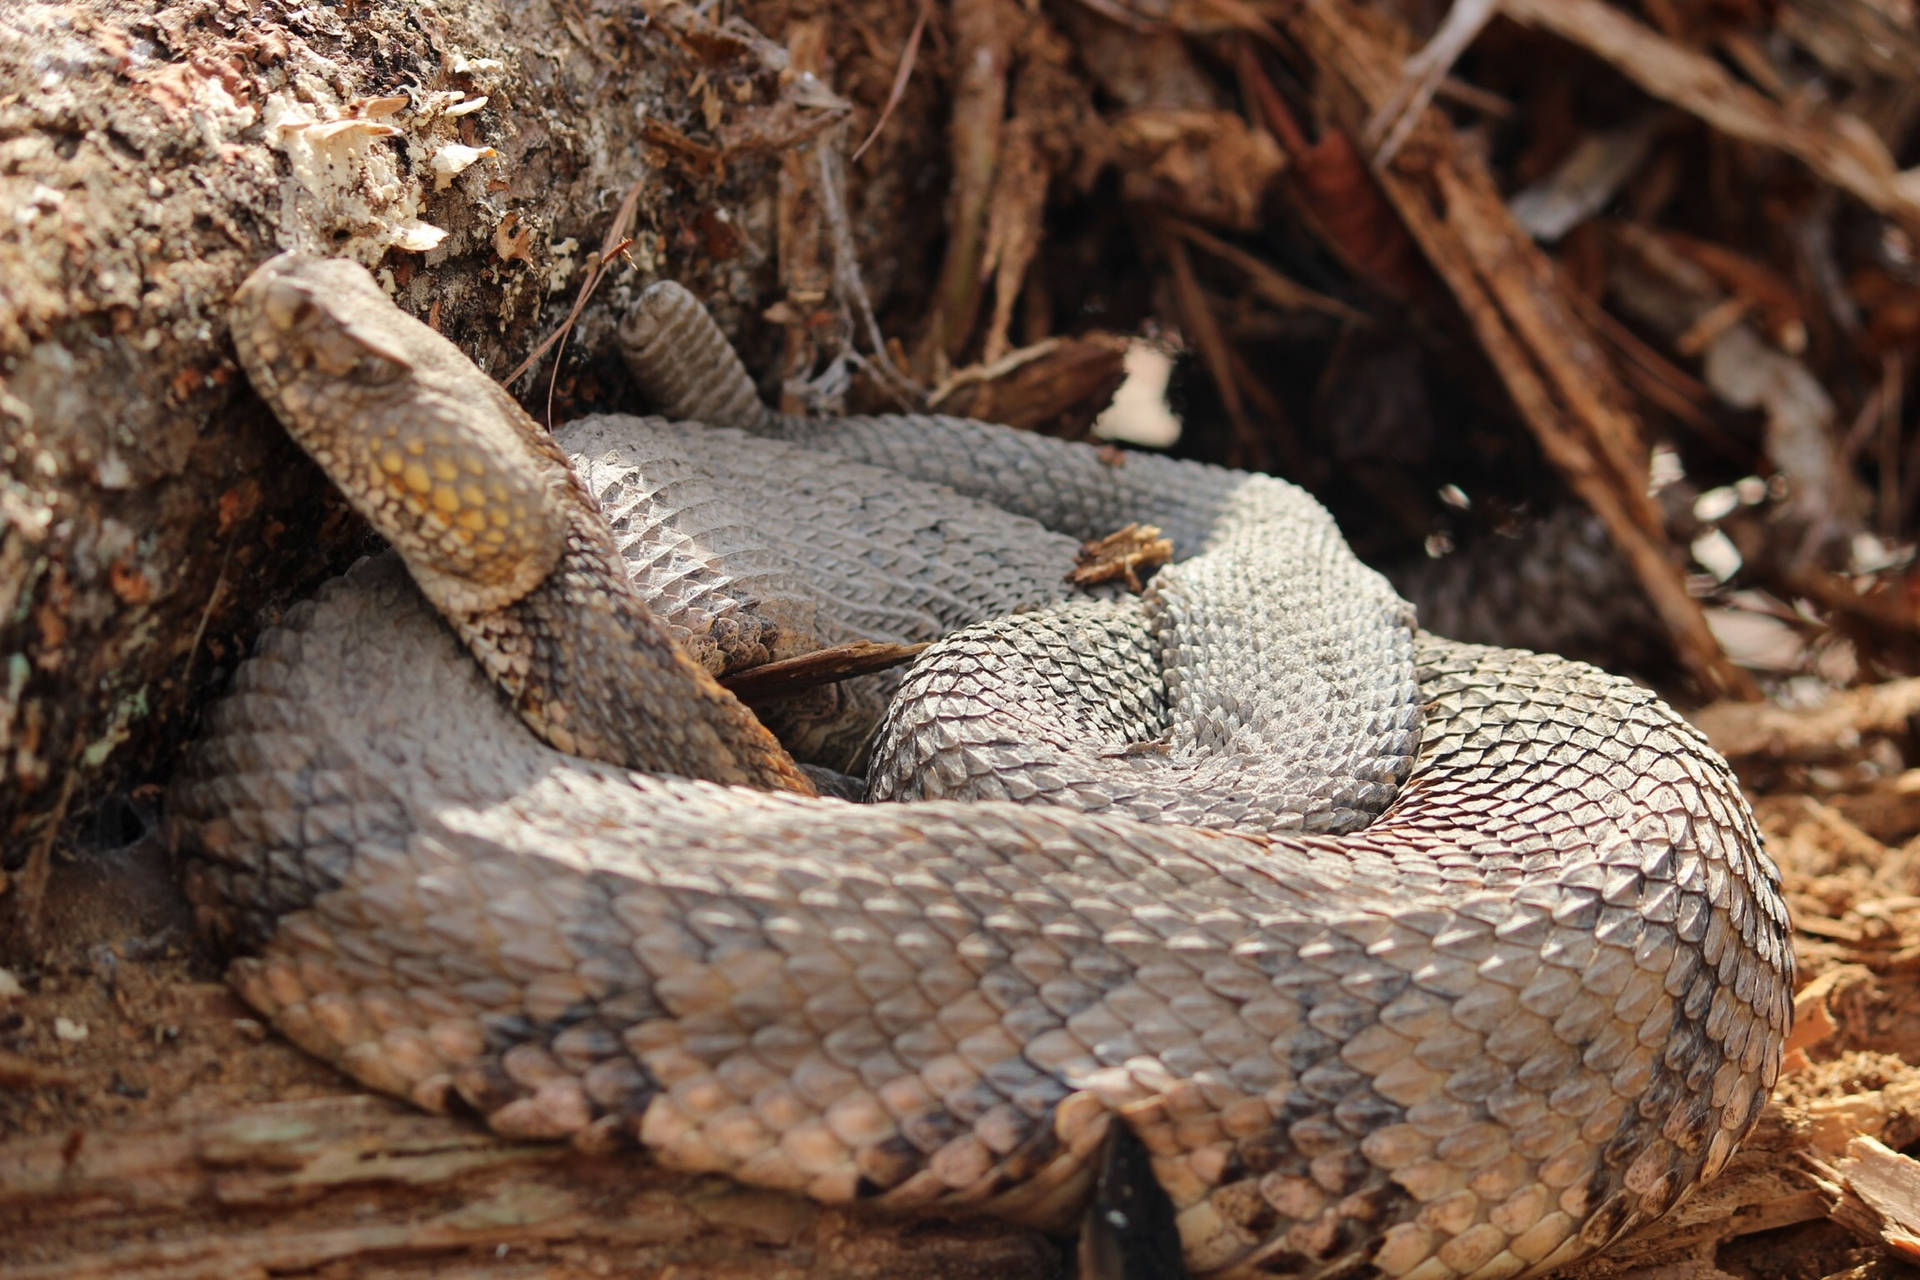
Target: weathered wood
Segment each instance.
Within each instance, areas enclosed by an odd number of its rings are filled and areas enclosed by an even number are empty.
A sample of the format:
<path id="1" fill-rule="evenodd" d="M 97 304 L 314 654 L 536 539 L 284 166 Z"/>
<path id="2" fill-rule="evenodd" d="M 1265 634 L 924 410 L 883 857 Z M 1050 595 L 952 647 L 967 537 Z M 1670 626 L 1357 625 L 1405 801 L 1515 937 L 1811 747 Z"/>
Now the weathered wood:
<path id="1" fill-rule="evenodd" d="M 0 1278 L 30 1280 L 91 1275 L 182 1278 L 295 1273 L 345 1266 L 356 1274 L 512 1276 L 664 1275 L 762 1280 L 809 1276 L 1043 1277 L 1058 1274 L 1058 1252 L 1043 1239 L 987 1223 L 878 1223 L 777 1193 L 750 1190 L 722 1180 L 677 1178 L 649 1168 L 642 1157 L 588 1156 L 561 1146 L 504 1142 L 457 1120 L 427 1116 L 370 1096 L 343 1094 L 185 1118 L 164 1117 L 105 1133 L 80 1131 L 0 1144 L 0 1230 L 9 1242 L 0 1263 Z"/>

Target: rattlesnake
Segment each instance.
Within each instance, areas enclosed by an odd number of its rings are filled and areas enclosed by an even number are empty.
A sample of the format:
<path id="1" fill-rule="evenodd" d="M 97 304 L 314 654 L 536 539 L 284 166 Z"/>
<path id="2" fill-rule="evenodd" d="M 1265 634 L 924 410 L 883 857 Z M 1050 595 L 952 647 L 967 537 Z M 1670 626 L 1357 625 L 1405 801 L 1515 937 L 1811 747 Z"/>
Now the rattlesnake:
<path id="1" fill-rule="evenodd" d="M 232 334 L 255 388 L 404 558 L 366 561 L 266 635 L 173 786 L 172 808 L 201 917 L 243 949 L 233 981 L 288 1037 L 370 1085 L 440 1109 L 459 1099 L 507 1134 L 638 1142 L 665 1165 L 887 1210 L 988 1212 L 1059 1229 L 1083 1208 L 1100 1154 L 1123 1127 L 1171 1203 L 1186 1263 L 1195 1273 L 1508 1277 L 1566 1263 L 1656 1216 L 1724 1165 L 1773 1083 L 1788 1022 L 1792 959 L 1778 880 L 1730 772 L 1696 732 L 1644 690 L 1577 663 L 1429 637 L 1305 495 L 1279 481 L 940 418 L 788 419 L 767 411 L 705 314 L 670 287 L 647 294 L 627 336 L 663 409 L 707 425 L 608 416 L 568 425 L 555 444 L 441 337 L 399 312 L 359 267 L 286 255 L 260 268 L 235 299 Z M 769 704 L 769 721 L 814 763 L 801 767 L 715 677 L 848 639 L 928 640 L 951 632 L 912 669 Z M 1134 519 L 1160 525 L 1176 555 L 1141 595 L 1065 584 L 1078 543 Z M 867 770 L 870 789 L 906 803 L 857 805 L 813 795 L 820 765 Z"/>

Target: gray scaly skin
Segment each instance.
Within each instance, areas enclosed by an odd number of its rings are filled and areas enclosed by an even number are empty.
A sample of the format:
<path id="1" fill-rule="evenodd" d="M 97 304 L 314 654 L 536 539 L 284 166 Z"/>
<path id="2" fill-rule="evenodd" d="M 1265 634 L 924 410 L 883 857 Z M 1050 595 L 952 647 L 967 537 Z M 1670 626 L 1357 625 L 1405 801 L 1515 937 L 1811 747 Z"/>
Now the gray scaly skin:
<path id="1" fill-rule="evenodd" d="M 1777 880 L 1729 771 L 1691 728 L 1640 688 L 1562 659 L 1455 644 L 1411 631 L 1398 600 L 1326 541 L 1324 514 L 1279 482 L 1139 457 L 1115 467 L 1090 451 L 949 418 L 794 422 L 761 410 L 725 344 L 668 290 L 635 322 L 640 365 L 662 382 L 658 337 L 708 426 L 601 418 L 565 430 L 582 481 L 564 483 L 533 426 L 436 335 L 404 319 L 358 270 L 285 257 L 261 268 L 235 305 L 234 334 L 256 386 L 407 560 L 363 563 L 265 637 L 175 784 L 172 805 L 204 917 L 250 950 L 232 980 L 287 1036 L 370 1085 L 439 1109 L 458 1096 L 506 1134 L 638 1142 L 671 1167 L 892 1210 L 978 1210 L 1056 1228 L 1073 1221 L 1112 1125 L 1132 1130 L 1173 1204 L 1188 1266 L 1200 1273 L 1508 1277 L 1569 1262 L 1659 1214 L 1724 1165 L 1773 1083 L 1789 1015 L 1791 959 Z M 907 676 L 874 759 L 878 789 L 1026 798 L 860 805 L 810 797 L 710 675 L 845 638 L 924 639 L 960 628 Z M 1077 541 L 1136 518 L 1161 524 L 1182 555 L 1138 598 L 1079 599 L 1062 583 Z M 433 489 L 380 464 L 385 442 L 415 440 L 476 476 L 486 521 L 507 502 L 506 552 L 481 554 L 431 515 Z M 787 740 L 845 754 L 878 700 L 854 691 L 797 712 Z M 1235 791 L 1202 755 L 1306 757 L 1300 738 L 1333 743 L 1332 763 Z M 620 744 L 586 760 L 539 741 L 560 706 L 565 740 Z M 640 636 L 612 667 L 610 615 Z M 464 412 L 417 416 L 416 384 Z M 489 645 L 553 659 L 525 673 Z M 634 571 L 631 593 L 612 571 L 615 542 Z M 574 680 L 618 705 L 581 708 Z"/>

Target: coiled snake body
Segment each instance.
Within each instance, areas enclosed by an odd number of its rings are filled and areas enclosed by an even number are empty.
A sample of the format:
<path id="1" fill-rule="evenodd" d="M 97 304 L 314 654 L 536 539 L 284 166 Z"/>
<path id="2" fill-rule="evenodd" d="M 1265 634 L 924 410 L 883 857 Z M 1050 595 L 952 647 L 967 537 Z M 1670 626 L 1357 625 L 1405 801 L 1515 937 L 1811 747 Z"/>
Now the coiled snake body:
<path id="1" fill-rule="evenodd" d="M 1059 1227 L 1085 1203 L 1097 1154 L 1119 1123 L 1145 1148 L 1194 1272 L 1507 1277 L 1568 1262 L 1659 1214 L 1724 1165 L 1773 1083 L 1789 1015 L 1791 959 L 1778 881 L 1728 769 L 1684 722 L 1638 687 L 1562 660 L 1424 636 L 1311 500 L 1278 480 L 1074 446 L 951 418 L 790 421 L 767 412 L 705 316 L 672 291 L 651 293 L 629 329 L 636 366 L 669 411 L 710 425 L 590 418 L 562 431 L 577 470 L 502 392 L 350 265 L 287 256 L 261 267 L 236 299 L 232 332 L 255 386 L 406 561 L 368 561 L 266 636 L 174 787 L 202 916 L 257 954 L 233 965 L 238 989 L 294 1041 L 371 1085 L 437 1108 L 459 1096 L 507 1134 L 639 1141 L 667 1165 L 884 1209 L 977 1210 Z M 867 770 L 880 805 L 830 800 L 715 676 L 851 639 L 934 640 L 904 682 L 869 753 L 886 677 L 816 691 L 768 709 L 780 737 L 818 763 Z M 1176 553 L 1142 596 L 1077 592 L 1062 580 L 1080 542 L 1137 519 L 1160 525 Z"/>

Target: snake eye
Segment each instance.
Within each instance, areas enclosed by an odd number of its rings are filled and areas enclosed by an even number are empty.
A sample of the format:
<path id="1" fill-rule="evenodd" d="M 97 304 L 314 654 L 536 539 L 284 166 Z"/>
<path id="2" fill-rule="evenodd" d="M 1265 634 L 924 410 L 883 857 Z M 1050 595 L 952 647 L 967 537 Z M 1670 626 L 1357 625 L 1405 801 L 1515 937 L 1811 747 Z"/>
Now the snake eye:
<path id="1" fill-rule="evenodd" d="M 285 333 L 296 333 L 306 329 L 312 323 L 316 308 L 308 289 L 289 281 L 270 280 L 261 292 L 259 303 L 263 315 L 276 330 Z"/>
<path id="2" fill-rule="evenodd" d="M 381 387 L 401 380 L 413 369 L 412 363 L 377 326 L 362 323 L 333 311 L 311 308 L 304 345 L 310 367 L 329 376 L 338 377 L 360 386 Z"/>
<path id="3" fill-rule="evenodd" d="M 364 351 L 347 375 L 355 383 L 365 386 L 384 386 L 400 380 L 409 372 L 411 366 L 394 360 L 381 353 Z"/>

